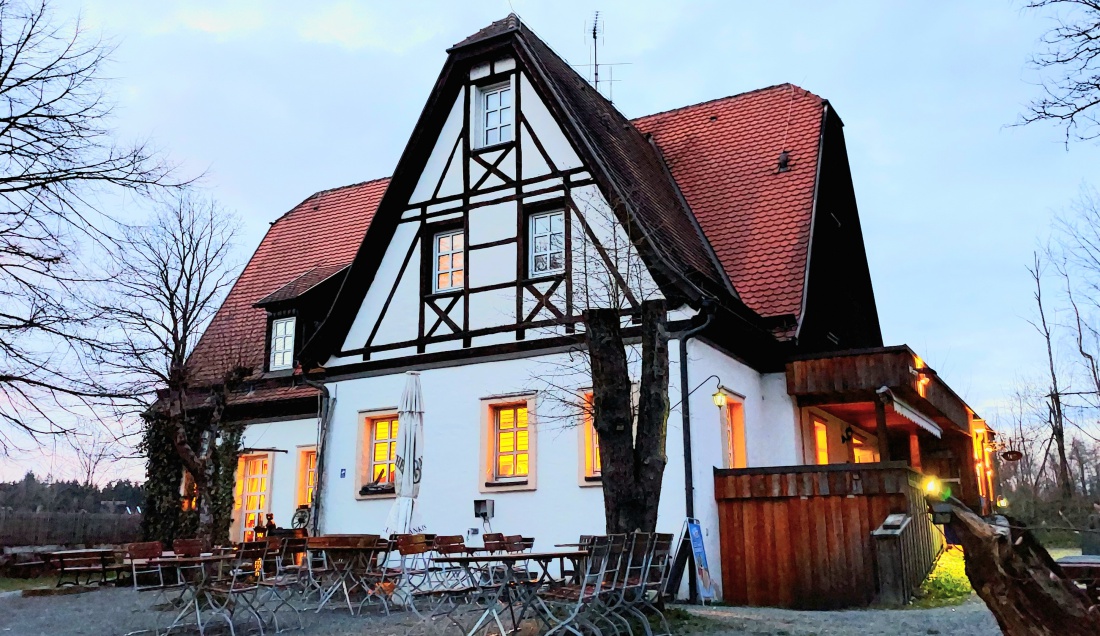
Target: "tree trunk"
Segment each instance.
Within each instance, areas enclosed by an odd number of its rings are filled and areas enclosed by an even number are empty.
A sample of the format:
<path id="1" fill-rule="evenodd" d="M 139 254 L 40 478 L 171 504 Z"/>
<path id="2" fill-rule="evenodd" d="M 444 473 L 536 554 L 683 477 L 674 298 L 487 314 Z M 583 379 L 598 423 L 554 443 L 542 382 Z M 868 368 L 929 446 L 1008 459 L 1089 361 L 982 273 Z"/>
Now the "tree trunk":
<path id="1" fill-rule="evenodd" d="M 952 500 L 952 527 L 964 547 L 966 573 L 975 591 L 994 615 L 1005 636 L 1094 636 L 1100 632 L 1100 611 L 1094 610 L 1088 597 L 1071 582 L 1034 537 L 1015 520 L 1010 520 L 1014 528 L 995 527 L 987 523 L 956 500 Z"/>
<path id="2" fill-rule="evenodd" d="M 593 309 L 586 312 L 586 337 L 590 359 L 593 389 L 593 421 L 599 440 L 606 529 L 607 533 L 623 533 L 637 530 L 652 532 L 655 528 L 664 468 L 666 463 L 665 442 L 669 406 L 668 395 L 669 368 L 665 301 L 647 301 L 642 303 L 642 370 L 637 427 L 635 432 L 631 385 L 621 327 L 621 314 L 616 309 Z"/>

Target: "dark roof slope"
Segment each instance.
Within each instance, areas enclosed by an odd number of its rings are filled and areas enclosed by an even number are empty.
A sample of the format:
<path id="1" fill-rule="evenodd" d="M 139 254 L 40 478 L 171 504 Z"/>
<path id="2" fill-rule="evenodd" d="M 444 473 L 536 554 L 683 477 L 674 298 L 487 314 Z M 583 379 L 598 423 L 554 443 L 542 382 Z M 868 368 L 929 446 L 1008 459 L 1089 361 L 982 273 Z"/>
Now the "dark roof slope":
<path id="1" fill-rule="evenodd" d="M 617 196 L 625 203 L 645 240 L 645 246 L 672 273 L 686 275 L 694 285 L 706 285 L 711 293 L 731 291 L 713 253 L 684 203 L 658 152 L 639 130 L 565 61 L 531 31 L 521 24 L 515 30 L 521 46 L 526 46 L 531 54 L 530 64 L 557 97 L 564 115 L 581 133 L 582 154 L 587 154 L 600 164 L 592 169 L 603 172 Z M 674 274 L 672 282 L 681 283 Z"/>
<path id="2" fill-rule="evenodd" d="M 332 264 L 330 265 L 321 265 L 308 270 L 272 293 L 255 303 L 255 307 L 265 307 L 272 304 L 295 299 L 336 275 L 345 272 L 347 264 Z"/>
<path id="3" fill-rule="evenodd" d="M 263 370 L 266 347 L 266 311 L 255 306 L 256 302 L 312 270 L 343 269 L 350 263 L 374 215 L 389 179 L 380 179 L 315 193 L 274 222 L 227 296 L 197 345 L 191 357 L 198 381 L 210 381 L 218 378 L 231 365 L 239 362 L 252 367 L 257 374 Z"/>
<path id="4" fill-rule="evenodd" d="M 784 84 L 635 119 L 633 123 L 639 130 L 652 136 L 662 152 L 672 174 L 741 299 L 751 309 L 764 317 L 801 314 L 802 308 L 825 100 L 795 85 Z M 778 159 L 784 149 L 789 155 L 789 171 L 778 173 Z"/>

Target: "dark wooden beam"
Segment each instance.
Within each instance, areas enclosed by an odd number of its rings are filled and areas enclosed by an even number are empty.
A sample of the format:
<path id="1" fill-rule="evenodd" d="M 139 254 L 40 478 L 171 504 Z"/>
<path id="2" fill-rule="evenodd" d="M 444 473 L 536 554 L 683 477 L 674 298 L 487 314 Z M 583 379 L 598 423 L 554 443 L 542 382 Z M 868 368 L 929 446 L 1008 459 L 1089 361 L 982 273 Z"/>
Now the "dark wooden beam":
<path id="1" fill-rule="evenodd" d="M 891 458 L 887 428 L 885 404 L 880 397 L 874 401 L 876 420 L 876 432 L 878 439 L 880 462 L 889 462 Z"/>

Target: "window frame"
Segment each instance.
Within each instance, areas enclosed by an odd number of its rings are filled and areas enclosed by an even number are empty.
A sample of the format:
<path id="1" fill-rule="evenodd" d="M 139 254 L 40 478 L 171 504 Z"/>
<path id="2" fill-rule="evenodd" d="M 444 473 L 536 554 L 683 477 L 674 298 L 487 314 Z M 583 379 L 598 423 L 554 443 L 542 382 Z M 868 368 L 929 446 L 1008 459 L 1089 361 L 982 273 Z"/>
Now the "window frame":
<path id="1" fill-rule="evenodd" d="M 247 467 L 250 460 L 262 460 L 267 462 L 267 470 L 262 474 L 263 488 L 256 493 L 261 498 L 259 507 L 256 512 L 260 516 L 258 521 L 266 521 L 266 514 L 271 512 L 272 479 L 274 474 L 274 452 L 257 452 L 239 455 L 235 477 L 234 494 L 234 519 L 232 525 L 232 536 L 236 536 L 243 540 L 249 540 L 249 534 L 256 526 L 246 527 L 245 519 L 246 511 L 245 500 L 248 478 Z"/>
<path id="2" fill-rule="evenodd" d="M 318 451 L 316 445 L 298 446 L 297 479 L 297 508 L 306 505 L 313 506 L 311 489 L 315 491 L 317 483 L 317 471 Z M 308 462 L 308 458 L 312 454 L 312 467 Z M 313 478 L 313 484 L 309 483 L 310 473 Z"/>
<path id="3" fill-rule="evenodd" d="M 292 315 L 271 319 L 270 324 L 270 333 L 268 341 L 269 352 L 268 357 L 268 371 L 274 371 L 290 370 L 294 368 L 295 360 L 295 348 L 297 321 L 297 316 Z M 276 348 L 277 338 L 289 339 L 289 348 Z M 290 358 L 286 364 L 276 365 L 276 357 L 280 354 L 286 354 Z M 290 325 L 287 333 L 277 335 L 279 325 Z"/>
<path id="4" fill-rule="evenodd" d="M 481 469 L 478 473 L 478 492 L 489 493 L 516 491 L 528 491 L 537 489 L 537 451 L 538 431 L 536 411 L 537 394 L 523 393 L 482 398 L 480 461 Z M 518 477 L 498 477 L 498 429 L 497 414 L 499 410 L 519 407 L 526 408 L 527 418 L 527 475 Z"/>
<path id="5" fill-rule="evenodd" d="M 533 212 L 528 215 L 527 254 L 527 274 L 529 278 L 537 278 L 563 275 L 566 271 L 566 267 L 568 252 L 568 232 L 566 227 L 568 220 L 565 208 L 555 208 Z M 552 249 L 552 236 L 559 233 L 553 231 L 553 217 L 560 217 L 562 223 L 561 232 L 561 262 L 558 268 L 550 267 L 551 256 L 559 250 Z M 541 253 L 536 251 L 536 238 L 544 234 L 536 234 L 536 221 L 541 218 L 550 218 L 548 230 L 544 235 L 547 237 L 547 250 Z M 547 258 L 547 270 L 541 272 L 536 271 L 535 262 L 537 257 L 544 254 Z"/>
<path id="6" fill-rule="evenodd" d="M 593 391 L 589 388 L 578 390 L 578 397 L 580 412 L 579 416 L 580 421 L 577 427 L 578 433 L 578 483 L 581 487 L 598 486 L 602 485 L 602 469 L 600 465 L 598 432 L 594 429 L 593 404 Z"/>
<path id="7" fill-rule="evenodd" d="M 510 77 L 502 81 L 494 82 L 490 84 L 473 86 L 473 95 L 475 99 L 473 114 L 475 118 L 472 130 L 475 135 L 471 145 L 474 150 L 482 150 L 513 143 L 515 139 L 515 87 Z M 487 99 L 493 94 L 507 91 L 510 103 L 506 106 L 502 106 L 498 98 L 497 109 L 488 109 Z M 496 126 L 488 126 L 486 120 L 487 115 L 494 111 L 498 113 L 498 117 Z M 494 129 L 498 131 L 498 140 L 490 143 L 487 138 L 488 132 Z M 509 139 L 501 139 L 499 133 L 500 129 L 505 127 L 509 128 Z M 508 109 L 508 121 L 504 122 L 499 113 L 502 109 Z"/>
<path id="8" fill-rule="evenodd" d="M 431 289 L 434 294 L 441 294 L 459 292 L 464 289 L 467 281 L 466 259 L 467 243 L 464 229 L 460 227 L 436 231 L 431 234 L 433 243 L 432 258 L 430 269 L 432 277 Z M 443 254 L 440 250 L 440 239 L 444 237 L 451 237 L 451 249 L 445 253 L 450 257 L 451 267 L 445 271 L 440 271 L 439 260 Z M 449 275 L 452 286 L 444 288 L 439 288 L 439 276 L 445 273 Z M 462 284 L 455 286 L 454 284 L 454 272 L 462 272 Z M 462 237 L 462 247 L 457 250 L 453 249 L 455 236 Z M 462 258 L 462 265 L 457 268 L 453 267 L 455 254 L 460 254 Z"/>
<path id="9" fill-rule="evenodd" d="M 829 430 L 828 421 L 824 418 L 815 415 L 811 415 L 810 423 L 813 434 L 813 456 L 815 465 L 828 465 L 830 462 L 829 445 L 828 440 Z M 825 461 L 821 462 L 823 454 Z"/>
<path id="10" fill-rule="evenodd" d="M 748 468 L 748 441 L 747 428 L 745 420 L 745 396 L 727 391 L 722 391 L 726 398 L 726 404 L 720 411 L 724 468 L 730 469 Z"/>

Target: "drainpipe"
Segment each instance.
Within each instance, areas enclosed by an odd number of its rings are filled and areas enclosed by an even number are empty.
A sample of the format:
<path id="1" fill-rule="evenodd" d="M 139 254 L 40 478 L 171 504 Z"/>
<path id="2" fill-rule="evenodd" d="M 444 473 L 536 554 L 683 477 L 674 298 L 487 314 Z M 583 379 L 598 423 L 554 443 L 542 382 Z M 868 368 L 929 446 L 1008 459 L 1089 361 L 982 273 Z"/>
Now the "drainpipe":
<path id="1" fill-rule="evenodd" d="M 688 372 L 687 341 L 704 330 L 713 320 L 713 308 L 710 299 L 703 301 L 702 309 L 706 317 L 702 324 L 681 333 L 679 339 L 680 382 L 685 482 L 685 502 L 686 516 L 690 518 L 694 517 L 694 494 L 691 431 L 690 420 L 690 388 Z M 690 568 L 688 573 L 689 593 L 689 601 L 693 604 L 698 603 L 698 591 L 693 553 L 689 550 Z M 682 544 L 680 550 L 685 549 Z"/>
<path id="2" fill-rule="evenodd" d="M 322 382 L 318 382 L 307 377 L 303 376 L 304 383 L 315 388 L 320 392 L 319 398 L 318 421 L 316 481 L 311 503 L 312 509 L 312 515 L 310 531 L 312 536 L 317 536 L 321 514 L 322 491 L 325 483 L 325 463 L 328 429 L 332 414 L 334 399 L 330 397 L 329 388 Z"/>

